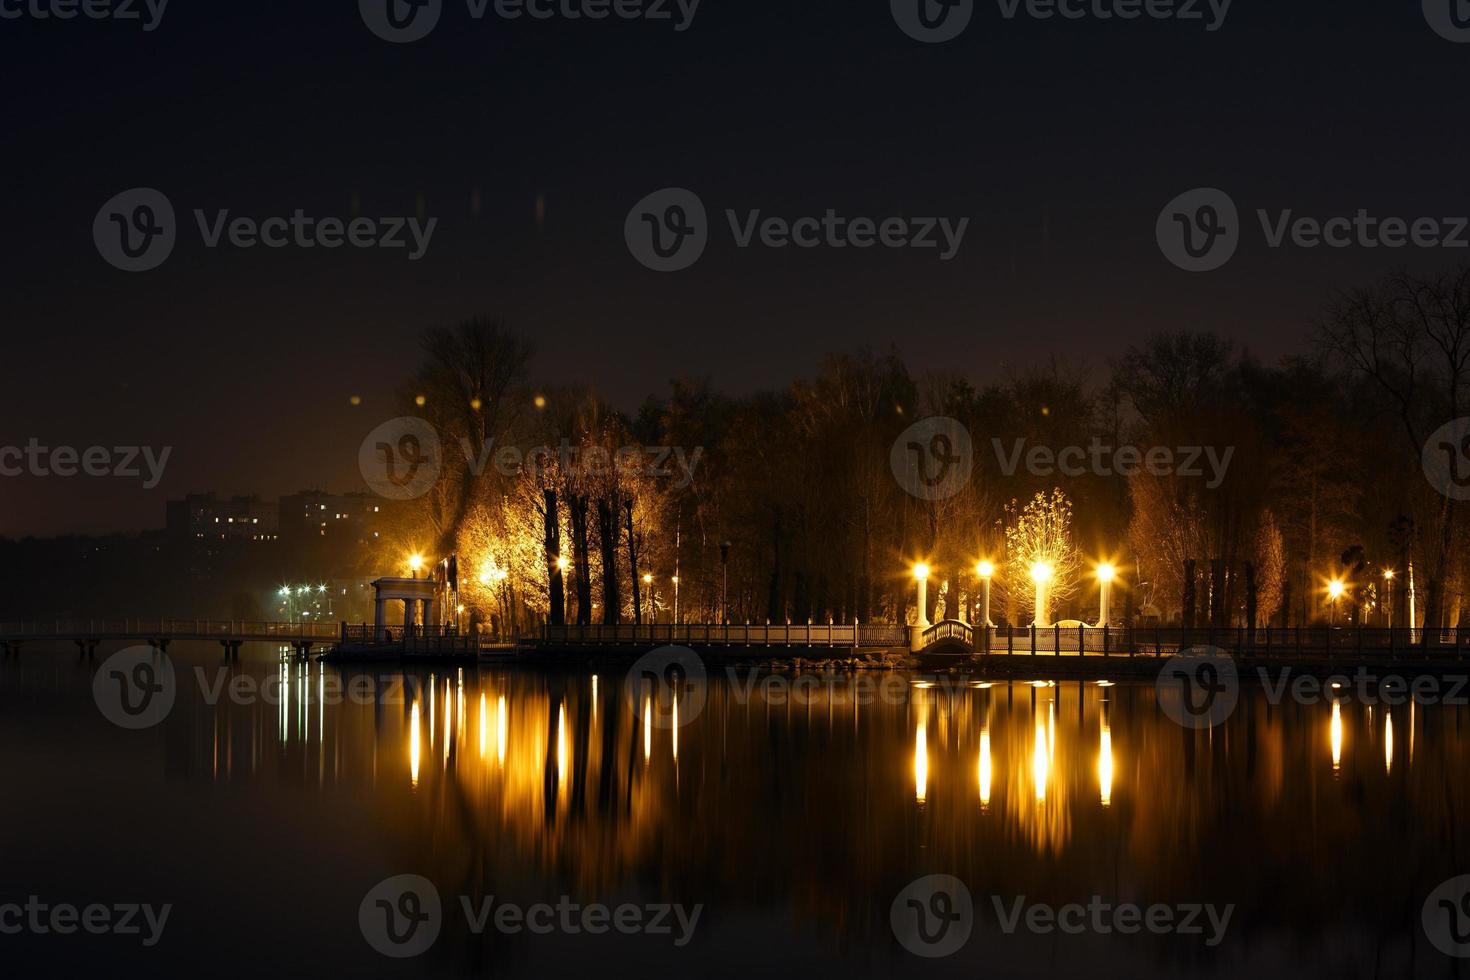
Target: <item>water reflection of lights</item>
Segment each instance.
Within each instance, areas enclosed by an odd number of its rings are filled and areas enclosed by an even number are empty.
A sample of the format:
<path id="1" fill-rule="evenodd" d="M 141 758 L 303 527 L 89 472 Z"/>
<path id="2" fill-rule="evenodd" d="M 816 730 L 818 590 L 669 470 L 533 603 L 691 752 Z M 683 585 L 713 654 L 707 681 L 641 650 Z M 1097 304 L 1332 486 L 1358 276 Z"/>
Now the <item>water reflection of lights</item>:
<path id="1" fill-rule="evenodd" d="M 652 707 L 650 695 L 645 695 L 643 718 L 644 758 L 646 765 L 651 758 L 652 744 Z"/>
<path id="2" fill-rule="evenodd" d="M 1385 772 L 1391 774 L 1393 765 L 1394 743 L 1393 721 L 1391 713 L 1386 711 L 1385 716 L 1384 741 L 1385 749 Z"/>
<path id="3" fill-rule="evenodd" d="M 559 706 L 557 728 L 557 770 L 558 792 L 565 790 L 567 779 L 568 753 L 566 717 L 566 706 L 564 702 Z"/>
<path id="4" fill-rule="evenodd" d="M 1334 702 L 1331 723 L 1332 762 L 1334 771 L 1340 770 L 1343 744 L 1343 726 L 1340 702 Z"/>
<path id="5" fill-rule="evenodd" d="M 487 699 L 483 690 L 480 695 L 479 714 L 479 753 L 481 760 L 487 756 L 488 737 L 487 724 L 488 718 Z"/>
<path id="6" fill-rule="evenodd" d="M 1102 807 L 1110 807 L 1112 798 L 1113 770 L 1114 772 L 1111 729 L 1104 714 L 1101 726 L 1100 749 L 1098 767 L 1101 803 Z"/>
<path id="7" fill-rule="evenodd" d="M 918 723 L 916 733 L 914 765 L 915 779 L 915 792 L 917 802 L 922 803 L 926 801 L 928 776 L 927 727 L 925 720 L 921 719 Z"/>
<path id="8" fill-rule="evenodd" d="M 410 770 L 412 786 L 417 787 L 419 778 L 421 751 L 420 732 L 420 706 L 416 700 L 411 706 L 410 731 Z"/>
<path id="9" fill-rule="evenodd" d="M 1033 755 L 1033 778 L 1037 802 L 1044 802 L 1046 797 L 1047 782 L 1049 765 L 1049 758 L 1047 748 L 1047 734 L 1045 722 L 1038 715 L 1035 724 Z"/>
<path id="10" fill-rule="evenodd" d="M 507 747 L 507 709 L 505 696 L 501 695 L 498 700 L 497 716 L 497 752 L 499 765 L 503 768 L 505 764 Z"/>
<path id="11" fill-rule="evenodd" d="M 978 764 L 978 777 L 980 798 L 982 809 L 988 808 L 991 800 L 993 770 L 991 736 L 990 730 L 988 726 L 982 729 L 980 740 L 980 752 Z"/>

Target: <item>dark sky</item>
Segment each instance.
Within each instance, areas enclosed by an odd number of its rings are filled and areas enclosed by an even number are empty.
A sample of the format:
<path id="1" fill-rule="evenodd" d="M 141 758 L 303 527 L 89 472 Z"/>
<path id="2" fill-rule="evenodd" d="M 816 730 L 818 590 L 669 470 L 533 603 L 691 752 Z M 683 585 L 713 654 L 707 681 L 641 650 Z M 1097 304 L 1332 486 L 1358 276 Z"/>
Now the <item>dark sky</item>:
<path id="1" fill-rule="evenodd" d="M 1163 328 L 1219 329 L 1267 358 L 1307 348 L 1307 326 L 1328 294 L 1400 263 L 1432 268 L 1460 260 L 1466 250 L 1267 248 L 1254 209 L 1313 215 L 1451 216 L 1468 214 L 1464 105 L 1470 49 L 1434 33 L 1418 3 L 1236 0 L 1218 32 L 1199 22 L 1004 19 L 997 1 L 978 2 L 969 30 L 948 44 L 920 44 L 898 30 L 887 0 L 704 0 L 689 30 L 641 20 L 472 20 L 463 0 L 447 0 L 438 29 L 419 43 L 391 45 L 369 32 L 354 0 L 260 0 L 246 4 L 172 0 L 156 31 L 116 21 L 0 19 L 0 79 L 4 85 L 4 375 L 0 390 L 0 444 L 173 446 L 165 481 L 151 492 L 127 479 L 0 478 L 0 535 L 161 526 L 165 498 L 203 489 L 276 495 L 309 486 L 357 490 L 356 450 L 414 364 L 419 330 L 477 312 L 501 315 L 537 341 L 536 376 L 548 383 L 588 382 L 625 410 L 679 374 L 706 375 L 736 394 L 810 375 L 828 351 L 896 342 L 913 370 L 962 369 L 980 383 L 1057 354 L 1101 371 L 1127 345 Z M 726 208 L 794 218 L 808 215 L 969 217 L 959 257 L 943 263 L 933 250 L 737 249 L 722 217 Z M 194 208 L 248 216 L 437 216 L 428 255 L 410 263 L 401 249 L 206 249 L 194 224 Z M 1207 185 L 1227 190 L 1245 219 L 1240 251 L 1220 272 L 1192 275 L 1169 264 L 1155 240 L 1155 218 L 1176 194 Z M 624 217 L 641 197 L 671 185 L 695 190 L 711 212 L 711 245 L 693 269 L 660 275 L 635 262 L 623 240 Z M 160 269 L 130 275 L 104 263 L 92 238 L 93 219 L 109 197 L 136 186 L 160 189 L 178 211 L 179 244 Z"/>

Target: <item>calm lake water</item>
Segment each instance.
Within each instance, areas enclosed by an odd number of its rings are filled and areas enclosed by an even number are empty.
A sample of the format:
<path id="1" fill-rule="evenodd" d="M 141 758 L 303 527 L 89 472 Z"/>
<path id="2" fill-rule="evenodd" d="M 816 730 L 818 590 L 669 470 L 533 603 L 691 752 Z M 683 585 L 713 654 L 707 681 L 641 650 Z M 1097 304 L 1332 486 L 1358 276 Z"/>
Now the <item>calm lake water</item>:
<path id="1" fill-rule="evenodd" d="M 247 650 L 244 664 L 223 668 L 215 651 L 175 649 L 173 707 L 155 727 L 130 732 L 107 720 L 93 695 L 96 666 L 36 648 L 0 667 L 0 754 L 7 780 L 0 801 L 0 903 L 172 905 L 155 946 L 142 935 L 0 935 L 0 950 L 17 976 L 72 975 L 79 969 L 220 976 L 327 971 L 340 975 L 641 976 L 858 975 L 1162 977 L 1454 977 L 1470 971 L 1431 946 L 1420 919 L 1427 895 L 1470 867 L 1464 827 L 1470 807 L 1464 707 L 1276 704 L 1248 686 L 1235 712 L 1215 730 L 1186 731 L 1161 711 L 1152 685 L 1079 683 L 924 686 L 924 678 L 899 674 L 821 674 L 797 685 L 711 670 L 708 682 L 686 690 L 677 727 L 648 689 L 629 690 L 620 671 L 504 669 L 364 672 L 277 662 L 274 649 Z M 1117 905 L 1164 906 L 1181 925 L 1196 904 L 1230 916 L 1220 930 L 1200 911 L 1196 933 L 1111 930 Z M 397 915 L 437 933 L 419 957 L 390 959 L 372 945 Z M 1026 925 L 1072 903 L 1101 909 L 1080 932 Z M 944 926 L 952 955 L 924 959 L 909 950 L 921 925 L 929 940 Z M 920 880 L 951 875 L 967 887 L 972 913 Z M 432 891 L 407 897 L 399 875 L 419 875 Z M 478 933 L 474 915 L 492 895 L 491 914 Z M 633 915 L 667 931 L 633 932 Z M 554 929 L 531 933 L 514 911 Z M 597 916 L 625 916 L 626 934 Z"/>

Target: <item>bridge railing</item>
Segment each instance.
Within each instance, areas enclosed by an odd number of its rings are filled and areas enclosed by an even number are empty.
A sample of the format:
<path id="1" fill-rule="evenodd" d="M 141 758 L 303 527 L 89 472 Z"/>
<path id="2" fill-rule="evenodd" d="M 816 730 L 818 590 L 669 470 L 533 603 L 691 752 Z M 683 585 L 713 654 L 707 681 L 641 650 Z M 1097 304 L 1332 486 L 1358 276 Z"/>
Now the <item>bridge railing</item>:
<path id="1" fill-rule="evenodd" d="M 1470 652 L 1470 629 L 1381 628 L 1377 627 L 1219 627 L 1133 626 L 1103 627 L 1054 625 L 1046 627 L 998 627 L 980 631 L 978 653 L 1032 655 L 1056 653 L 1167 657 L 1188 651 L 1220 650 L 1232 654 L 1259 658 L 1324 657 L 1328 660 L 1362 658 L 1406 660 L 1452 657 L 1460 660 Z"/>
<path id="2" fill-rule="evenodd" d="M 335 639 L 339 631 L 338 625 L 330 623 L 290 623 L 263 621 L 153 618 L 126 618 L 122 619 L 82 619 L 0 623 L 0 637 L 76 637 L 91 638 L 108 637 L 168 638 L 179 636 L 228 639 L 234 638 Z"/>
<path id="3" fill-rule="evenodd" d="M 874 627 L 849 624 L 841 625 L 636 624 L 594 625 L 543 626 L 537 639 L 544 644 L 601 645 L 654 644 L 695 646 L 845 647 L 898 645 L 904 641 L 902 627 Z"/>

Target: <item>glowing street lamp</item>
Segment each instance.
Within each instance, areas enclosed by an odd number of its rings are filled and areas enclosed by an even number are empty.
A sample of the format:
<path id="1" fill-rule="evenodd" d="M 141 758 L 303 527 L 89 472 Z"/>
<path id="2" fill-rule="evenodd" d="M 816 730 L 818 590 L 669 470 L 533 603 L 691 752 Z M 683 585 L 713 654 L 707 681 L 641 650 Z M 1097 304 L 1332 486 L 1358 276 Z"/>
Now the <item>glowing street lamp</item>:
<path id="1" fill-rule="evenodd" d="M 917 610 L 916 625 L 921 629 L 926 629 L 931 625 L 927 617 L 927 583 L 931 570 L 927 563 L 920 563 L 915 565 L 912 571 L 917 584 Z"/>
<path id="2" fill-rule="evenodd" d="M 1330 602 L 1329 611 L 1329 627 L 1335 625 L 1335 613 L 1338 600 L 1342 597 L 1345 591 L 1345 585 L 1340 579 L 1332 579 L 1328 585 L 1328 594 Z"/>
<path id="3" fill-rule="evenodd" d="M 1035 586 L 1035 612 L 1034 625 L 1040 627 L 1050 626 L 1048 611 L 1048 586 L 1054 575 L 1054 567 L 1047 562 L 1036 562 L 1029 570 Z"/>
<path id="4" fill-rule="evenodd" d="M 977 564 L 976 572 L 982 583 L 982 613 L 981 622 L 985 628 L 994 628 L 990 616 L 991 583 L 995 570 L 994 564 L 989 561 L 982 561 Z"/>
<path id="5" fill-rule="evenodd" d="M 417 579 L 418 573 L 424 568 L 424 559 L 421 554 L 415 553 L 409 557 L 408 562 L 413 578 Z"/>
<path id="6" fill-rule="evenodd" d="M 654 577 L 651 573 L 645 573 L 642 580 L 644 584 L 648 589 L 648 613 L 650 626 L 654 624 L 656 617 L 656 600 L 655 593 L 653 589 Z"/>
<path id="7" fill-rule="evenodd" d="M 1393 582 L 1395 577 L 1395 573 L 1393 569 L 1388 569 L 1383 572 L 1383 577 L 1385 581 L 1387 594 L 1386 599 L 1387 621 L 1388 628 L 1392 630 L 1393 600 Z"/>
<path id="8" fill-rule="evenodd" d="M 1110 626 L 1110 601 L 1112 584 L 1116 576 L 1116 569 L 1110 564 L 1105 563 L 1098 566 L 1096 570 L 1096 575 L 1100 585 L 1100 603 L 1098 628 Z"/>

